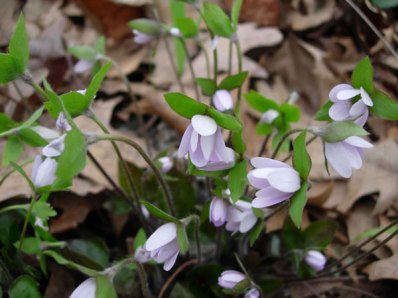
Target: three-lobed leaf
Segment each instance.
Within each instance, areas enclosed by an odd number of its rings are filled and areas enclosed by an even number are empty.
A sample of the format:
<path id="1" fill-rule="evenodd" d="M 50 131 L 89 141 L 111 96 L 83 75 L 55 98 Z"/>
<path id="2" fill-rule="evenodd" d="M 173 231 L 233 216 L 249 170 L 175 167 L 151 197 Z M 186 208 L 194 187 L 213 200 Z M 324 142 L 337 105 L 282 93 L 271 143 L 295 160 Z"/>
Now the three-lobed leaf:
<path id="1" fill-rule="evenodd" d="M 115 289 L 110 279 L 106 276 L 102 275 L 98 275 L 96 278 L 96 285 L 95 298 L 116 298 L 118 297 Z"/>
<path id="2" fill-rule="evenodd" d="M 21 76 L 23 75 L 28 66 L 29 56 L 29 41 L 26 29 L 24 18 L 22 14 L 20 14 L 15 30 L 11 38 L 9 46 L 9 54 L 16 59 L 17 63 L 16 64 L 17 70 Z"/>
<path id="3" fill-rule="evenodd" d="M 41 298 L 42 296 L 39 290 L 39 286 L 37 282 L 31 277 L 28 275 L 21 275 L 13 281 L 8 290 L 8 296 L 11 298 Z"/>
<path id="4" fill-rule="evenodd" d="M 333 102 L 329 100 L 329 101 L 326 102 L 316 114 L 315 113 L 314 119 L 318 121 L 332 121 L 332 120 L 329 115 L 329 110 L 333 104 Z"/>
<path id="5" fill-rule="evenodd" d="M 166 93 L 164 96 L 169 106 L 178 114 L 186 118 L 191 119 L 195 115 L 201 115 L 205 113 L 208 107 L 206 105 L 199 102 L 181 93 Z"/>
<path id="6" fill-rule="evenodd" d="M 235 117 L 231 115 L 223 113 L 218 111 L 213 108 L 209 108 L 208 111 L 208 115 L 214 119 L 216 121 L 217 125 L 223 128 L 230 130 L 234 132 L 237 132 L 242 130 L 242 126 L 239 120 Z"/>

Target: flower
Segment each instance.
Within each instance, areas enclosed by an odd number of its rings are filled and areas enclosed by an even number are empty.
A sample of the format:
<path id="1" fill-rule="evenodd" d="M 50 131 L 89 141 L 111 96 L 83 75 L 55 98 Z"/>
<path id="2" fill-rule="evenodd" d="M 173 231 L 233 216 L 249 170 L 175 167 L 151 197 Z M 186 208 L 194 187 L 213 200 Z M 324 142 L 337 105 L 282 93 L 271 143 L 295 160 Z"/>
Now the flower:
<path id="1" fill-rule="evenodd" d="M 211 204 L 210 203 L 209 220 L 215 225 L 213 226 L 219 227 L 223 225 L 225 223 L 227 216 L 228 205 L 226 204 L 224 200 L 216 197 L 213 197 Z"/>
<path id="2" fill-rule="evenodd" d="M 226 90 L 217 90 L 214 94 L 212 98 L 213 99 L 213 103 L 216 109 L 222 112 L 229 110 L 231 110 L 233 107 L 233 102 L 231 94 Z"/>
<path id="3" fill-rule="evenodd" d="M 244 298 L 258 298 L 260 297 L 260 293 L 257 288 L 252 288 L 248 290 L 245 294 Z"/>
<path id="4" fill-rule="evenodd" d="M 135 43 L 140 44 L 145 44 L 150 42 L 155 39 L 156 39 L 156 36 L 146 34 L 138 30 L 134 29 L 133 31 L 134 37 L 133 39 Z"/>
<path id="5" fill-rule="evenodd" d="M 63 151 L 65 147 L 64 141 L 65 141 L 66 134 L 63 135 L 57 138 L 52 141 L 42 149 L 42 154 L 47 157 L 56 157 L 62 154 Z"/>
<path id="6" fill-rule="evenodd" d="M 277 204 L 290 198 L 296 191 L 300 189 L 300 178 L 297 171 L 287 164 L 279 161 L 267 158 L 257 157 L 251 159 L 251 164 L 256 168 L 250 171 L 247 176 L 250 184 L 254 187 L 261 190 L 256 192 L 256 196 L 251 205 L 256 208 L 263 208 Z"/>
<path id="7" fill-rule="evenodd" d="M 257 222 L 257 216 L 253 213 L 251 204 L 242 200 L 238 200 L 235 204 L 230 204 L 227 208 L 227 215 L 226 222 L 227 220 L 226 228 L 228 231 L 235 232 L 239 231 L 241 233 L 245 233 L 249 231 Z"/>
<path id="8" fill-rule="evenodd" d="M 56 121 L 56 128 L 62 132 L 63 131 L 70 131 L 72 129 L 67 120 L 63 112 L 60 112 Z"/>
<path id="9" fill-rule="evenodd" d="M 350 120 L 354 120 L 358 125 L 362 126 L 366 123 L 369 113 L 368 106 L 373 106 L 372 100 L 366 91 L 361 87 L 358 89 L 354 89 L 351 85 L 347 84 L 340 84 L 331 89 L 329 94 L 329 98 L 333 103 L 329 110 L 329 115 L 333 120 L 337 121 Z M 359 95 L 360 99 L 353 104 L 353 98 Z"/>
<path id="10" fill-rule="evenodd" d="M 374 146 L 372 144 L 357 136 L 352 136 L 347 138 L 341 142 L 331 143 L 325 142 L 325 154 L 326 158 L 329 163 L 337 173 L 343 177 L 347 178 L 351 177 L 352 173 L 352 169 L 360 169 L 362 166 L 362 161 L 364 153 L 362 148 L 371 148 Z"/>
<path id="11" fill-rule="evenodd" d="M 221 133 L 221 129 L 217 126 L 216 122 L 210 117 L 202 115 L 196 115 L 192 117 L 191 123 L 186 130 L 182 138 L 178 151 L 178 155 L 180 158 L 189 153 L 189 157 L 192 163 L 201 170 L 206 170 L 213 171 L 232 167 L 234 163 L 234 154 L 232 149 L 226 147 Z"/>
<path id="12" fill-rule="evenodd" d="M 182 37 L 181 33 L 179 29 L 175 27 L 172 28 L 171 27 L 169 31 L 170 35 L 171 35 L 175 37 Z"/>
<path id="13" fill-rule="evenodd" d="M 161 169 L 163 173 L 168 173 L 166 172 L 170 171 L 173 166 L 173 162 L 171 158 L 167 156 L 159 158 L 159 161 L 161 165 Z"/>
<path id="14" fill-rule="evenodd" d="M 43 187 L 49 185 L 50 185 L 55 181 L 56 177 L 55 178 L 55 173 L 57 166 L 57 161 L 53 159 L 48 157 L 43 160 L 41 156 L 36 156 L 33 163 L 32 170 L 32 181 L 35 186 L 39 188 L 39 187 Z"/>
<path id="15" fill-rule="evenodd" d="M 96 290 L 96 283 L 95 278 L 88 278 L 75 289 L 72 293 L 69 298 L 95 298 Z"/>
<path id="16" fill-rule="evenodd" d="M 269 109 L 262 115 L 260 119 L 260 123 L 263 123 L 272 124 L 275 119 L 279 116 L 279 112 L 273 109 Z"/>
<path id="17" fill-rule="evenodd" d="M 136 250 L 134 254 L 134 258 L 137 262 L 141 263 L 145 263 L 149 261 L 150 259 L 150 252 L 147 251 L 144 247 L 140 246 L 136 249 Z"/>
<path id="18" fill-rule="evenodd" d="M 238 271 L 232 270 L 228 270 L 223 272 L 222 272 L 220 276 L 218 278 L 218 284 L 219 286 L 227 289 L 231 289 L 235 287 L 238 283 L 246 279 L 246 276 L 242 273 Z"/>
<path id="19" fill-rule="evenodd" d="M 308 251 L 305 257 L 305 262 L 312 268 L 317 271 L 321 271 L 324 268 L 327 261 L 326 257 L 320 252 L 315 250 L 312 250 Z"/>
<path id="20" fill-rule="evenodd" d="M 177 227 L 175 223 L 166 223 L 158 228 L 147 240 L 144 247 L 146 251 L 150 252 L 150 257 L 158 263 L 164 263 L 163 269 L 168 272 L 174 265 L 178 255 L 180 251 L 177 241 Z"/>
<path id="21" fill-rule="evenodd" d="M 95 63 L 95 60 L 80 60 L 75 64 L 73 69 L 75 73 L 80 74 L 88 71 L 91 70 Z"/>

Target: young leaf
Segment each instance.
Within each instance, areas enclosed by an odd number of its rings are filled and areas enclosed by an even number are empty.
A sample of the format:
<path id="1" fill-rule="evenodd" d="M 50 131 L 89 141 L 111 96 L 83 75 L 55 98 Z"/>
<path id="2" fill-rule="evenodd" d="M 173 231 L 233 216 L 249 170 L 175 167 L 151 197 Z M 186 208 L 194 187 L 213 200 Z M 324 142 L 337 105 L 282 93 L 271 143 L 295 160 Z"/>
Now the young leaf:
<path id="1" fill-rule="evenodd" d="M 360 61 L 356 66 L 352 74 L 351 79 L 351 80 L 353 87 L 359 89 L 361 86 L 367 93 L 371 94 L 372 93 L 374 88 L 373 85 L 373 68 L 370 60 L 369 57 L 366 57 Z"/>
<path id="2" fill-rule="evenodd" d="M 293 145 L 293 166 L 295 170 L 297 170 L 303 180 L 307 180 L 311 167 L 311 159 L 307 151 L 306 146 L 306 131 L 304 131 L 300 133 L 300 135 L 294 140 Z"/>
<path id="3" fill-rule="evenodd" d="M 23 275 L 15 279 L 9 287 L 8 294 L 10 298 L 42 298 L 42 296 L 39 290 L 38 286 L 39 286 L 37 282 L 31 277 L 27 275 Z"/>
<path id="4" fill-rule="evenodd" d="M 85 96 L 88 102 L 89 103 L 86 103 L 87 108 L 90 106 L 92 101 L 95 97 L 101 85 L 101 84 L 110 68 L 113 64 L 110 62 L 108 62 L 95 74 L 88 87 L 86 91 Z"/>
<path id="5" fill-rule="evenodd" d="M 316 114 L 315 113 L 314 119 L 318 121 L 330 121 L 332 120 L 329 115 L 329 110 L 330 108 L 333 104 L 333 102 L 329 100 L 329 101 L 326 102 Z"/>
<path id="6" fill-rule="evenodd" d="M 33 237 L 26 237 L 25 239 L 24 237 L 22 244 L 21 249 L 24 253 L 29 254 L 38 254 L 41 250 L 41 243 L 40 239 Z M 20 246 L 20 242 L 21 240 L 18 241 L 14 243 L 14 245 L 15 248 L 19 248 Z"/>
<path id="7" fill-rule="evenodd" d="M 368 135 L 368 132 L 359 126 L 355 123 L 351 121 L 336 121 L 330 123 L 326 125 L 324 133 L 320 133 L 325 142 L 331 143 L 340 142 L 351 136 L 364 136 Z"/>
<path id="8" fill-rule="evenodd" d="M 239 16 L 243 0 L 234 0 L 233 3 L 233 5 L 231 11 L 231 18 L 232 24 L 235 29 L 236 30 L 239 20 Z"/>
<path id="9" fill-rule="evenodd" d="M 328 221 L 324 220 L 322 221 L 318 221 L 314 222 L 309 226 L 302 232 L 303 240 L 305 244 L 305 248 L 315 248 L 322 249 L 331 243 L 334 237 L 337 227 L 336 221 L 328 220 Z"/>
<path id="10" fill-rule="evenodd" d="M 30 128 L 26 128 L 18 130 L 18 135 L 22 141 L 28 144 L 33 147 L 42 147 L 47 145 L 49 143 L 44 139 L 40 136 L 40 135 Z"/>
<path id="11" fill-rule="evenodd" d="M 202 91 L 203 95 L 207 96 L 211 96 L 216 92 L 217 86 L 216 82 L 214 80 L 205 78 L 197 78 L 196 81 L 197 85 L 198 84 Z"/>
<path id="12" fill-rule="evenodd" d="M 380 118 L 388 120 L 398 120 L 398 103 L 392 99 L 387 95 L 381 91 L 377 90 L 371 96 L 374 105 L 369 109 L 372 113 L 372 114 Z"/>
<path id="13" fill-rule="evenodd" d="M 232 131 L 231 139 L 233 148 L 237 153 L 242 154 L 246 151 L 246 146 L 244 142 L 243 137 L 242 130 L 238 130 L 240 131 Z"/>
<path id="14" fill-rule="evenodd" d="M 219 84 L 218 89 L 225 90 L 230 90 L 238 88 L 242 86 L 247 77 L 248 73 L 249 72 L 246 71 L 233 75 L 227 77 Z"/>
<path id="15" fill-rule="evenodd" d="M 16 136 L 10 136 L 4 146 L 3 155 L 3 165 L 6 166 L 11 162 L 16 162 L 19 158 L 23 151 L 23 144 L 20 139 Z"/>
<path id="16" fill-rule="evenodd" d="M 213 118 L 220 127 L 230 130 L 234 132 L 240 131 L 242 130 L 242 126 L 239 120 L 235 117 L 231 115 L 223 113 L 218 111 L 213 108 L 209 108 L 208 111 L 209 116 Z"/>
<path id="17" fill-rule="evenodd" d="M 303 211 L 307 201 L 307 196 L 308 182 L 304 182 L 301 187 L 293 196 L 290 200 L 291 202 L 289 212 L 290 217 L 293 222 L 296 226 L 298 228 L 302 227 L 301 226 L 302 217 Z"/>
<path id="18" fill-rule="evenodd" d="M 291 122 L 298 122 L 300 119 L 300 109 L 296 106 L 286 103 L 285 103 L 280 106 L 279 111 L 284 114 L 284 117 L 286 121 Z"/>
<path id="19" fill-rule="evenodd" d="M 242 160 L 242 161 L 238 163 L 230 170 L 228 180 L 228 186 L 230 190 L 232 200 L 235 202 L 239 200 L 243 193 L 246 185 L 247 180 L 246 176 L 247 176 L 246 168 L 247 170 L 247 164 L 246 160 Z"/>
<path id="20" fill-rule="evenodd" d="M 154 216 L 165 221 L 170 222 L 179 223 L 179 220 L 176 218 L 168 214 L 162 210 L 148 202 L 144 201 L 140 202 L 145 206 L 150 213 Z"/>
<path id="21" fill-rule="evenodd" d="M 16 123 L 5 114 L 4 113 L 0 113 L 0 133 L 7 131 L 13 128 L 14 128 Z"/>
<path id="22" fill-rule="evenodd" d="M 37 201 L 34 205 L 32 209 L 32 214 L 43 219 L 47 219 L 51 217 L 53 217 L 57 215 L 57 213 L 48 203 L 41 201 Z"/>
<path id="23" fill-rule="evenodd" d="M 14 65 L 21 76 L 23 75 L 28 66 L 29 56 L 29 42 L 26 30 L 24 18 L 22 14 L 20 14 L 13 36 L 11 38 L 9 46 L 9 54 L 16 59 L 17 63 Z"/>
<path id="24" fill-rule="evenodd" d="M 95 48 L 98 52 L 99 53 L 103 55 L 107 54 L 106 53 L 106 41 L 104 37 L 102 36 L 100 37 L 99 37 L 95 45 Z"/>
<path id="25" fill-rule="evenodd" d="M 184 224 L 178 223 L 177 226 L 177 241 L 182 254 L 183 254 L 188 250 L 189 246 L 189 242 Z"/>
<path id="26" fill-rule="evenodd" d="M 134 250 L 137 250 L 139 247 L 144 245 L 147 239 L 146 233 L 145 232 L 143 228 L 140 228 L 137 233 L 134 239 L 134 244 L 133 246 Z"/>
<path id="27" fill-rule="evenodd" d="M 8 54 L 0 53 L 0 84 L 5 84 L 14 80 L 18 79 L 22 74 L 18 68 L 18 60 L 14 57 Z"/>
<path id="28" fill-rule="evenodd" d="M 244 93 L 244 97 L 247 101 L 249 105 L 250 106 L 254 109 L 262 113 L 263 113 L 270 109 L 279 110 L 279 108 L 278 104 L 270 99 L 267 98 L 254 91 L 250 91 L 249 93 L 245 94 Z"/>
<path id="29" fill-rule="evenodd" d="M 75 57 L 79 59 L 84 60 L 92 61 L 96 60 L 96 57 L 98 53 L 96 49 L 92 47 L 88 46 L 74 46 L 76 47 L 72 47 L 68 48 L 69 53 L 70 53 Z"/>
<path id="30" fill-rule="evenodd" d="M 71 179 L 78 174 L 83 170 L 86 164 L 86 140 L 84 135 L 80 132 L 76 130 L 71 130 L 67 135 L 65 139 L 65 148 L 58 160 L 58 166 L 56 172 L 56 176 L 59 178 L 68 180 Z"/>
<path id="31" fill-rule="evenodd" d="M 251 230 L 249 234 L 249 243 L 250 247 L 252 247 L 260 235 L 261 233 L 264 229 L 264 221 L 262 220 L 258 220 L 254 227 Z"/>
<path id="32" fill-rule="evenodd" d="M 131 29 L 134 29 L 145 34 L 152 35 L 157 35 L 161 33 L 160 29 L 161 29 L 159 25 L 156 21 L 148 19 L 142 18 L 140 19 L 136 19 L 132 21 L 129 22 L 128 25 Z"/>
<path id="33" fill-rule="evenodd" d="M 256 134 L 263 135 L 267 135 L 271 133 L 273 129 L 273 126 L 271 124 L 265 123 L 258 123 L 256 126 Z"/>
<path id="34" fill-rule="evenodd" d="M 183 36 L 183 37 L 188 38 L 195 37 L 198 33 L 198 26 L 196 22 L 192 19 L 188 17 L 184 17 L 180 18 L 176 18 L 175 20 L 175 24 L 178 28 Z"/>
<path id="35" fill-rule="evenodd" d="M 118 297 L 116 291 L 108 277 L 107 277 L 103 275 L 98 275 L 96 278 L 96 285 L 95 298 L 116 298 Z"/>
<path id="36" fill-rule="evenodd" d="M 206 105 L 199 102 L 181 93 L 166 93 L 164 96 L 166 101 L 173 110 L 178 114 L 186 118 L 191 119 L 195 115 L 200 115 L 205 113 L 208 108 Z"/>
<path id="37" fill-rule="evenodd" d="M 206 2 L 204 5 L 204 13 L 203 11 L 205 21 L 211 32 L 216 36 L 220 36 L 228 38 L 231 36 L 234 31 L 230 20 L 224 12 L 217 4 Z"/>

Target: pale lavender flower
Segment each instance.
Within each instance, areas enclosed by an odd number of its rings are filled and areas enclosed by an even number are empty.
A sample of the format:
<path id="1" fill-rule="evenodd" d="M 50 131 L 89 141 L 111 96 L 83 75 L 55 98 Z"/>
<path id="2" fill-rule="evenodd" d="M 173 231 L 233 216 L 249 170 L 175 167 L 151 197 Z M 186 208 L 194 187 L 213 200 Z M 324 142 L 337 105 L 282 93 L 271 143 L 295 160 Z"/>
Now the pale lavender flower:
<path id="1" fill-rule="evenodd" d="M 373 106 L 373 102 L 369 95 L 362 87 L 358 89 L 353 88 L 350 84 L 340 84 L 331 89 L 329 94 L 329 98 L 333 103 L 329 110 L 329 115 L 333 120 L 337 121 L 350 120 L 354 120 L 358 125 L 362 126 L 366 123 L 369 113 L 368 106 Z M 360 99 L 353 104 L 353 98 L 359 95 Z"/>
<path id="2" fill-rule="evenodd" d="M 156 36 L 146 34 L 142 32 L 135 29 L 133 30 L 132 31 L 134 35 L 134 37 L 133 39 L 135 43 L 140 44 L 145 44 L 150 42 L 157 38 L 156 37 Z"/>
<path id="3" fill-rule="evenodd" d="M 231 110 L 233 107 L 233 100 L 231 94 L 226 90 L 217 90 L 212 97 L 213 103 L 216 109 L 222 112 L 229 110 Z"/>
<path id="4" fill-rule="evenodd" d="M 242 200 L 238 200 L 237 202 L 228 206 L 227 211 L 227 215 L 226 222 L 227 220 L 226 229 L 227 230 L 234 233 L 239 231 L 241 233 L 245 233 L 252 229 L 254 225 L 255 225 L 257 221 L 257 217 L 253 212 L 251 204 Z"/>
<path id="5" fill-rule="evenodd" d="M 56 128 L 62 132 L 65 131 L 69 132 L 72 128 L 68 122 L 63 112 L 60 112 L 56 121 Z"/>
<path id="6" fill-rule="evenodd" d="M 219 286 L 227 289 L 231 289 L 235 287 L 238 283 L 246 279 L 246 276 L 242 273 L 238 271 L 232 270 L 228 270 L 223 272 L 222 272 L 220 276 L 218 278 L 218 284 Z"/>
<path id="7" fill-rule="evenodd" d="M 364 155 L 363 148 L 371 148 L 374 146 L 372 144 L 357 136 L 353 136 L 346 138 L 343 142 L 329 143 L 325 142 L 325 155 L 327 160 L 332 167 L 337 173 L 343 177 L 347 178 L 351 177 L 352 173 L 352 169 L 360 169 L 362 166 L 362 160 Z"/>
<path id="8" fill-rule="evenodd" d="M 320 252 L 315 250 L 312 250 L 308 251 L 305 257 L 305 262 L 312 268 L 317 271 L 319 271 L 323 270 L 327 261 L 326 257 Z"/>
<path id="9" fill-rule="evenodd" d="M 74 72 L 78 74 L 84 73 L 91 70 L 95 63 L 95 60 L 79 60 L 74 66 Z"/>
<path id="10" fill-rule="evenodd" d="M 137 262 L 141 263 L 145 263 L 149 261 L 151 259 L 150 254 L 144 247 L 140 246 L 136 249 L 136 250 L 134 254 L 134 258 Z"/>
<path id="11" fill-rule="evenodd" d="M 180 249 L 177 240 L 177 227 L 175 223 L 166 223 L 158 228 L 147 240 L 144 247 L 146 251 L 150 252 L 150 257 L 158 263 L 164 263 L 163 269 L 168 272 L 174 265 L 178 256 Z"/>
<path id="12" fill-rule="evenodd" d="M 279 112 L 273 109 L 269 109 L 262 115 L 259 122 L 262 123 L 272 124 L 275 119 L 279 116 Z"/>
<path id="13" fill-rule="evenodd" d="M 47 157 L 56 157 L 61 155 L 65 147 L 64 141 L 65 141 L 66 134 L 65 134 L 61 136 L 52 141 L 42 149 L 42 154 Z"/>
<path id="14" fill-rule="evenodd" d="M 232 149 L 226 147 L 221 133 L 221 129 L 217 126 L 216 122 L 210 117 L 202 115 L 196 115 L 192 117 L 191 123 L 186 130 L 182 138 L 178 152 L 178 157 L 183 157 L 188 154 L 191 161 L 195 166 L 202 170 L 214 171 L 216 170 L 225 169 L 233 166 L 234 162 L 234 154 Z"/>
<path id="15" fill-rule="evenodd" d="M 166 172 L 170 171 L 173 166 L 173 162 L 171 158 L 167 156 L 166 156 L 158 159 L 161 165 L 161 169 L 163 173 L 168 173 Z"/>
<path id="16" fill-rule="evenodd" d="M 251 159 L 251 164 L 256 168 L 250 171 L 247 176 L 249 181 L 252 186 L 260 190 L 256 192 L 256 197 L 252 202 L 252 206 L 256 208 L 263 208 L 277 204 L 290 198 L 296 191 L 300 189 L 300 178 L 298 172 L 286 163 L 268 158 L 257 157 Z"/>
<path id="17" fill-rule="evenodd" d="M 260 297 L 260 293 L 256 288 L 252 288 L 248 290 L 245 294 L 244 298 L 258 298 Z"/>
<path id="18" fill-rule="evenodd" d="M 69 298 L 95 298 L 96 290 L 96 282 L 95 278 L 88 278 L 75 289 L 72 293 Z"/>
<path id="19" fill-rule="evenodd" d="M 56 178 L 55 174 L 57 166 L 57 161 L 53 159 L 48 157 L 43 160 L 41 156 L 36 156 L 33 163 L 32 168 L 32 181 L 35 186 L 39 188 L 39 187 L 43 187 L 49 185 L 50 185 L 54 182 Z"/>
<path id="20" fill-rule="evenodd" d="M 219 227 L 223 225 L 226 221 L 227 215 L 228 205 L 225 201 L 225 200 L 215 197 L 214 196 L 210 205 L 209 217 L 209 221 L 213 223 L 215 227 Z"/>

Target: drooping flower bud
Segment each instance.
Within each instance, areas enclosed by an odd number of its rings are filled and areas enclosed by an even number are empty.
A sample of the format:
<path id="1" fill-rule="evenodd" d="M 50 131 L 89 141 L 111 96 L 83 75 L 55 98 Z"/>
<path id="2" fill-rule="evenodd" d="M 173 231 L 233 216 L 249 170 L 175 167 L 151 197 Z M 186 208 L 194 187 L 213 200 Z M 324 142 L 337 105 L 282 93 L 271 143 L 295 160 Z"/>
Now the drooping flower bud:
<path id="1" fill-rule="evenodd" d="M 133 30 L 134 37 L 133 39 L 135 43 L 140 44 L 145 44 L 150 42 L 155 39 L 156 39 L 156 37 L 151 35 L 148 35 L 137 30 Z"/>
<path id="2" fill-rule="evenodd" d="M 95 278 L 88 278 L 82 283 L 74 290 L 69 298 L 95 298 L 96 290 L 96 282 Z"/>
<path id="3" fill-rule="evenodd" d="M 43 160 L 41 156 L 36 156 L 33 163 L 32 168 L 32 181 L 35 186 L 39 188 L 39 187 L 43 187 L 49 185 L 50 185 L 54 182 L 56 178 L 55 174 L 57 166 L 57 161 L 53 159 L 48 157 Z"/>
<path id="4" fill-rule="evenodd" d="M 246 279 L 246 276 L 242 273 L 238 271 L 234 270 L 228 270 L 223 272 L 222 272 L 220 276 L 218 278 L 218 284 L 219 286 L 227 289 L 231 289 L 235 287 L 238 283 Z"/>
<path id="5" fill-rule="evenodd" d="M 226 222 L 228 206 L 224 200 L 216 197 L 213 197 L 211 204 L 210 203 L 209 220 L 215 225 L 213 226 L 219 227 L 223 225 Z"/>
<path id="6" fill-rule="evenodd" d="M 161 169 L 163 173 L 168 173 L 166 172 L 170 171 L 173 166 L 173 162 L 171 158 L 167 156 L 159 158 L 159 161 L 161 165 Z"/>
<path id="7" fill-rule="evenodd" d="M 312 250 L 308 251 L 305 257 L 305 262 L 312 268 L 316 271 L 320 271 L 324 268 L 327 261 L 326 257 L 320 252 L 315 250 Z"/>
<path id="8" fill-rule="evenodd" d="M 227 212 L 227 216 L 226 220 L 227 222 L 226 226 L 226 230 L 234 233 L 239 231 L 241 233 L 245 233 L 252 229 L 254 225 L 255 225 L 257 221 L 257 217 L 253 212 L 251 204 L 242 200 L 238 200 L 237 202 L 228 206 Z"/>
<path id="9" fill-rule="evenodd" d="M 75 64 L 73 69 L 76 74 L 79 74 L 87 72 L 91 70 L 95 63 L 95 61 L 89 60 L 80 60 Z"/>
<path id="10" fill-rule="evenodd" d="M 217 90 L 213 96 L 213 103 L 216 109 L 222 112 L 233 109 L 233 102 L 231 94 L 226 90 Z"/>

